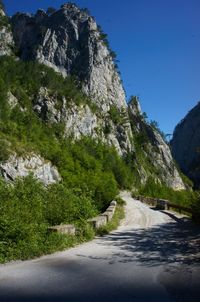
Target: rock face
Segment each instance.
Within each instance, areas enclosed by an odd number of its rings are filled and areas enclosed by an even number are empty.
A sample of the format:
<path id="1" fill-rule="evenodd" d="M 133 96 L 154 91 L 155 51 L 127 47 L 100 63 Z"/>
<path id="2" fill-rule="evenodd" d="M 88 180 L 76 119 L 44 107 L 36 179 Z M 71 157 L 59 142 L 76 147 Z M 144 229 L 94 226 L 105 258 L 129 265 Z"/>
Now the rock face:
<path id="1" fill-rule="evenodd" d="M 153 177 L 159 181 L 175 189 L 182 189 L 184 186 L 172 159 L 169 148 L 158 133 L 151 128 L 143 119 L 140 107 L 138 102 L 131 102 L 127 108 L 124 91 L 116 64 L 115 53 L 110 50 L 106 36 L 87 11 L 79 8 L 73 4 L 69 3 L 64 5 L 58 10 L 50 13 L 40 10 L 34 15 L 18 13 L 11 18 L 15 46 L 22 60 L 35 60 L 48 66 L 65 76 L 75 76 L 84 91 L 96 105 L 97 111 L 93 110 L 89 104 L 77 105 L 73 102 L 69 105 L 64 97 L 57 102 L 57 97 L 48 91 L 47 87 L 41 87 L 38 93 L 31 99 L 35 113 L 43 120 L 48 123 L 58 123 L 64 126 L 63 135 L 79 139 L 83 136 L 88 136 L 102 141 L 115 147 L 120 155 L 125 156 L 134 155 L 141 182 L 144 183 L 151 174 L 151 167 L 154 172 Z M 135 137 L 145 134 L 147 141 L 144 151 L 141 143 L 140 149 L 136 151 L 136 142 Z M 9 103 L 12 108 L 18 102 L 10 92 L 9 97 Z M 150 168 L 138 160 L 141 152 L 146 162 L 150 161 Z M 13 178 L 13 173 L 8 174 L 8 178 Z M 5 40 L 10 41 L 9 37 Z M 51 169 L 49 165 L 49 174 Z"/>
<path id="2" fill-rule="evenodd" d="M 181 169 L 194 183 L 196 187 L 200 187 L 200 103 L 198 103 L 185 117 L 176 127 L 173 134 L 173 138 L 171 142 L 172 153 L 175 159 L 179 165 Z"/>
<path id="3" fill-rule="evenodd" d="M 131 136 L 131 128 L 129 122 L 124 126 L 114 125 L 109 119 L 109 111 L 112 106 L 116 106 L 119 111 L 127 109 L 124 90 L 113 58 L 113 53 L 106 44 L 105 35 L 97 25 L 94 19 L 90 16 L 86 10 L 82 10 L 72 4 L 65 4 L 57 11 L 50 15 L 40 9 L 35 15 L 23 14 L 19 13 L 12 17 L 12 23 L 16 45 L 19 50 L 20 56 L 23 60 L 36 60 L 51 67 L 65 76 L 70 75 L 76 76 L 79 80 L 85 93 L 90 96 L 92 101 L 97 105 L 102 116 L 100 117 L 93 113 L 88 106 L 78 108 L 75 104 L 71 109 L 66 107 L 64 98 L 62 109 L 58 111 L 55 107 L 55 100 L 49 97 L 47 91 L 42 88 L 34 109 L 38 113 L 40 117 L 53 122 L 65 122 L 65 133 L 77 139 L 82 135 L 89 135 L 94 138 L 99 137 L 110 145 L 114 145 L 121 155 L 133 150 L 130 140 Z M 104 134 L 104 130 L 109 122 L 110 133 Z"/>
<path id="4" fill-rule="evenodd" d="M 8 181 L 12 181 L 18 177 L 24 177 L 31 173 L 38 179 L 42 181 L 45 185 L 47 185 L 60 181 L 61 179 L 57 170 L 51 163 L 46 161 L 38 155 L 35 154 L 27 155 L 24 157 L 19 157 L 18 158 L 16 154 L 14 154 L 4 163 L 0 163 L 0 175 L 5 179 Z"/>
<path id="5" fill-rule="evenodd" d="M 0 4 L 0 56 L 9 55 L 12 53 L 12 49 L 14 46 L 14 42 L 12 33 L 11 28 L 9 24 L 8 19 L 5 14 Z"/>
<path id="6" fill-rule="evenodd" d="M 71 105 L 67 105 L 67 101 L 63 96 L 62 100 L 62 104 L 60 103 L 58 107 L 57 101 L 55 96 L 50 95 L 49 91 L 42 86 L 34 103 L 33 109 L 41 119 L 51 123 L 62 123 L 64 126 L 64 135 L 69 137 L 73 137 L 75 140 L 79 139 L 83 136 L 89 136 L 95 139 L 99 139 L 111 146 L 115 147 L 120 155 L 124 155 L 133 150 L 130 138 L 132 137 L 131 127 L 128 118 L 128 114 L 125 108 L 123 111 L 126 119 L 122 124 L 115 124 L 111 119 L 109 111 L 101 113 L 101 109 L 94 113 L 87 104 L 79 106 L 75 104 Z M 105 130 L 109 127 L 109 131 Z M 120 109 L 116 109 L 119 110 L 119 116 L 120 114 Z"/>
<path id="7" fill-rule="evenodd" d="M 82 10 L 73 4 L 68 3 L 64 5 L 57 11 L 50 15 L 40 9 L 35 15 L 23 14 L 17 13 L 12 19 L 15 41 L 20 53 L 21 59 L 34 59 L 51 67 L 55 70 L 61 72 L 64 76 L 69 75 L 75 75 L 81 81 L 84 91 L 100 106 L 101 110 L 108 111 L 111 104 L 115 104 L 119 108 L 126 107 L 125 96 L 121 81 L 113 61 L 113 54 L 106 45 L 107 41 L 104 34 L 97 25 L 94 19 L 90 16 L 86 10 Z"/>
<path id="8" fill-rule="evenodd" d="M 151 176 L 159 182 L 161 181 L 170 187 L 176 190 L 181 190 L 186 188 L 181 178 L 173 160 L 170 149 L 166 142 L 163 139 L 160 133 L 155 129 L 147 123 L 141 115 L 141 109 L 137 97 L 129 103 L 129 113 L 130 119 L 132 123 L 132 129 L 135 134 L 135 137 L 139 138 L 141 146 L 142 151 L 148 162 L 148 169 L 138 170 L 140 176 L 145 182 L 147 178 Z"/>

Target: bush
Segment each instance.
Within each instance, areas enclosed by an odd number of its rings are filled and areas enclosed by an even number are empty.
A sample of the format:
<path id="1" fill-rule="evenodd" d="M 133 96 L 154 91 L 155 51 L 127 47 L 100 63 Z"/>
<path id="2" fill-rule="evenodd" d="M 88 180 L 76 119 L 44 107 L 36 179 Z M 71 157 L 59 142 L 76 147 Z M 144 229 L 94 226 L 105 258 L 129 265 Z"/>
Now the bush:
<path id="1" fill-rule="evenodd" d="M 45 215 L 47 220 L 51 225 L 55 225 L 63 223 L 74 223 L 80 220 L 83 221 L 89 219 L 97 214 L 94 203 L 91 199 L 82 195 L 78 196 L 71 190 L 66 188 L 63 184 L 57 184 L 51 186 L 48 190 L 46 197 L 46 208 Z"/>
<path id="2" fill-rule="evenodd" d="M 196 193 L 192 191 L 183 190 L 179 191 L 176 191 L 171 188 L 164 186 L 166 185 L 160 184 L 155 182 L 153 178 L 150 177 L 147 181 L 145 185 L 141 187 L 139 191 L 138 190 L 139 195 L 143 195 L 149 197 L 166 199 L 177 204 L 184 206 L 191 206 L 194 201 L 195 199 L 196 201 Z"/>

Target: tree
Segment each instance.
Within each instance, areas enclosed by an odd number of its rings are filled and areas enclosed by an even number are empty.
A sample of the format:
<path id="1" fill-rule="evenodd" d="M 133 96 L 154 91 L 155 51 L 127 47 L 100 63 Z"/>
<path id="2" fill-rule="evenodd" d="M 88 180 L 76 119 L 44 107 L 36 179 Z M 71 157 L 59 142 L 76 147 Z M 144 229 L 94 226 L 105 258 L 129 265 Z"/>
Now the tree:
<path id="1" fill-rule="evenodd" d="M 142 118 L 145 120 L 149 119 L 148 118 L 147 113 L 145 112 L 142 113 Z"/>
<path id="2" fill-rule="evenodd" d="M 159 127 L 159 125 L 157 121 L 153 120 L 151 120 L 150 125 L 150 126 L 160 134 L 165 142 L 167 143 L 167 140 L 166 135 Z"/>

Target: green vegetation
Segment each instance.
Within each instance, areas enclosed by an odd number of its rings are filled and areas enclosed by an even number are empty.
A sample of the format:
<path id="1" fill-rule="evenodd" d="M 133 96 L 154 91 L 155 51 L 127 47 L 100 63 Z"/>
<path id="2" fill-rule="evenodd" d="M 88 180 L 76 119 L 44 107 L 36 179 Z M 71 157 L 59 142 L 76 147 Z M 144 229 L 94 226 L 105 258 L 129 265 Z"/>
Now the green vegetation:
<path id="1" fill-rule="evenodd" d="M 20 105 L 23 107 L 30 107 L 32 101 L 33 103 L 41 87 L 47 87 L 49 94 L 53 96 L 55 100 L 58 104 L 62 101 L 64 96 L 66 98 L 68 107 L 73 101 L 76 105 L 87 104 L 95 111 L 95 107 L 91 101 L 85 94 L 81 92 L 80 88 L 80 84 L 76 78 L 70 77 L 64 78 L 59 74 L 52 69 L 44 65 L 34 62 L 29 61 L 25 62 L 17 60 L 11 57 L 1 57 L 0 60 L 1 69 L 0 70 L 0 91 L 4 92 L 10 90 L 20 101 Z"/>
<path id="2" fill-rule="evenodd" d="M 120 110 L 116 105 L 112 105 L 110 108 L 109 113 L 111 119 L 115 125 L 122 125 L 126 124 L 128 120 L 127 116 L 126 109 L 121 108 L 123 109 Z"/>
<path id="3" fill-rule="evenodd" d="M 150 126 L 159 133 L 165 142 L 167 143 L 167 141 L 165 133 L 161 130 L 157 121 L 153 120 L 150 121 Z"/>
<path id="4" fill-rule="evenodd" d="M 145 154 L 148 141 L 145 130 L 134 136 L 135 152 L 127 154 L 125 158 L 120 158 L 115 149 L 107 146 L 99 141 L 95 141 L 88 137 L 83 137 L 78 142 L 70 138 L 64 138 L 64 125 L 60 123 L 53 124 L 45 120 L 40 119 L 32 109 L 39 94 L 41 86 L 47 88 L 49 93 L 54 98 L 57 111 L 62 108 L 63 96 L 67 101 L 66 106 L 78 105 L 87 105 L 96 110 L 92 103 L 80 90 L 76 79 L 70 77 L 65 79 L 51 69 L 35 62 L 22 62 L 10 57 L 0 58 L 1 67 L 0 72 L 0 162 L 7 160 L 12 151 L 21 156 L 32 152 L 41 154 L 45 159 L 49 160 L 57 167 L 62 178 L 60 183 L 45 187 L 31 176 L 16 181 L 13 185 L 7 184 L 0 179 L 0 262 L 5 262 L 14 259 L 26 259 L 72 246 L 78 242 L 91 239 L 94 235 L 94 230 L 87 224 L 87 219 L 105 210 L 121 189 L 130 189 L 134 186 L 139 188 L 140 182 L 136 165 L 140 165 L 155 175 L 159 176 L 159 171 L 156 171 L 151 161 Z M 191 201 L 192 192 L 175 192 L 149 180 L 145 187 L 141 188 L 140 193 L 146 195 L 155 195 L 185 204 Z M 63 223 L 76 224 L 77 232 L 75 237 L 48 232 L 48 227 Z M 116 106 L 112 106 L 109 113 L 111 119 L 115 125 L 124 125 L 127 120 L 127 116 L 123 110 L 119 111 Z M 122 209 L 118 205 L 114 220 L 99 232 L 105 233 L 115 228 L 122 216 Z M 13 109 L 8 102 L 8 92 L 12 93 L 18 99 L 18 104 Z M 118 198 L 118 202 L 121 206 L 124 202 Z M 105 131 L 109 132 L 109 128 Z"/>
<path id="5" fill-rule="evenodd" d="M 0 16 L 0 29 L 3 27 L 8 27 L 9 25 L 9 20 L 7 16 Z"/>
<path id="6" fill-rule="evenodd" d="M 88 103 L 88 99 L 82 94 L 71 79 L 64 79 L 49 68 L 33 62 L 22 62 L 9 58 L 1 58 L 0 87 L 0 161 L 5 161 L 11 152 L 16 152 L 19 156 L 33 152 L 41 154 L 44 158 L 56 165 L 62 178 L 62 182 L 45 188 L 42 184 L 35 180 L 30 176 L 22 180 L 17 180 L 14 185 L 6 184 L 0 179 L 0 261 L 4 262 L 14 259 L 26 259 L 65 248 L 79 242 L 93 238 L 94 232 L 87 223 L 87 219 L 96 215 L 105 209 L 118 193 L 120 188 L 132 188 L 132 172 L 123 159 L 119 157 L 115 149 L 85 136 L 77 142 L 63 136 L 64 127 L 63 123 L 54 124 L 41 120 L 32 109 L 32 105 L 37 97 L 41 85 L 48 88 L 52 95 L 56 93 L 57 99 L 61 100 L 63 94 L 68 101 L 68 107 L 73 102 L 78 103 Z M 61 223 L 74 223 L 78 229 L 76 237 L 48 233 L 48 227 Z M 7 103 L 8 91 L 10 91 L 17 97 L 19 104 L 13 108 Z"/>
<path id="7" fill-rule="evenodd" d="M 195 204 L 197 197 L 197 193 L 192 191 L 187 190 L 175 191 L 172 189 L 162 184 L 156 183 L 154 179 L 150 176 L 145 185 L 140 188 L 138 192 L 140 196 L 141 195 L 149 197 L 166 199 L 170 201 L 179 205 L 191 207 L 194 202 Z"/>
<path id="8" fill-rule="evenodd" d="M 110 55 L 113 60 L 115 69 L 118 73 L 119 75 L 120 73 L 118 63 L 119 61 L 117 60 L 117 56 L 116 52 L 115 52 L 111 49 L 110 44 L 108 39 L 108 35 L 105 33 L 104 32 L 100 25 L 99 26 L 98 24 L 97 29 L 98 30 L 100 34 L 99 38 L 101 42 L 102 40 L 104 44 L 108 49 Z"/>
<path id="9" fill-rule="evenodd" d="M 12 186 L 0 180 L 0 210 L 1 214 L 0 221 L 0 262 L 4 262 L 15 259 L 25 259 L 30 258 L 72 246 L 76 243 L 84 240 L 91 239 L 91 231 L 87 225 L 86 229 L 86 219 L 93 216 L 97 212 L 92 200 L 84 196 L 80 196 L 71 189 L 66 189 L 62 184 L 54 185 L 47 189 L 30 175 L 22 180 L 20 179 Z M 79 227 L 81 231 L 76 237 L 53 233 L 48 232 L 48 226 L 57 223 L 73 223 Z"/>

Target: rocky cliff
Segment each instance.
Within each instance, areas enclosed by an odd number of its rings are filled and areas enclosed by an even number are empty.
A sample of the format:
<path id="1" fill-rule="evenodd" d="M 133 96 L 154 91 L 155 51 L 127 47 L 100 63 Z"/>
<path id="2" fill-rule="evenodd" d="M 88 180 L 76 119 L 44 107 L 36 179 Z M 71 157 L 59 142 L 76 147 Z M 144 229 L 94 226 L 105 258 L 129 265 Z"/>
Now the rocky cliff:
<path id="1" fill-rule="evenodd" d="M 159 131 L 147 123 L 143 117 L 139 102 L 138 102 L 137 98 L 133 98 L 129 105 L 129 114 L 133 132 L 135 140 L 136 147 L 140 149 L 135 151 L 141 154 L 140 156 L 137 156 L 138 160 L 138 172 L 141 178 L 145 181 L 150 177 L 151 177 L 157 181 L 165 183 L 167 186 L 172 188 L 176 190 L 180 190 L 185 188 L 184 184 L 177 170 L 176 166 L 172 157 L 170 149 L 168 145 L 164 140 Z M 143 165 L 143 169 L 139 168 Z"/>
<path id="2" fill-rule="evenodd" d="M 82 10 L 73 4 L 65 4 L 57 11 L 48 15 L 44 10 L 39 10 L 36 15 L 20 14 L 13 16 L 12 20 L 15 42 L 19 50 L 21 59 L 35 59 L 51 67 L 55 70 L 61 72 L 64 76 L 69 75 L 73 75 L 77 76 L 81 83 L 85 92 L 101 107 L 101 110 L 108 111 L 110 105 L 114 104 L 119 108 L 126 107 L 125 96 L 121 81 L 113 61 L 113 53 L 108 47 L 105 35 L 97 25 L 94 19 L 90 16 L 86 10 Z"/>
<path id="3" fill-rule="evenodd" d="M 120 154 L 126 153 L 132 150 L 132 146 L 130 142 L 131 134 L 130 124 L 126 123 L 125 127 L 113 124 L 112 121 L 108 122 L 110 109 L 114 106 L 120 111 L 126 109 L 125 93 L 113 58 L 113 52 L 109 49 L 105 35 L 95 21 L 86 10 L 82 10 L 73 4 L 65 4 L 57 11 L 51 14 L 47 14 L 44 10 L 40 10 L 34 15 L 17 13 L 12 19 L 12 23 L 15 41 L 17 47 L 21 58 L 24 60 L 36 60 L 48 66 L 61 73 L 65 76 L 70 75 L 77 77 L 83 90 L 99 108 L 99 113 L 104 114 L 100 118 L 93 114 L 88 107 L 64 109 L 61 115 L 57 112 L 57 117 L 65 123 L 66 127 L 66 133 L 78 138 L 82 135 L 90 135 L 94 137 L 100 136 L 102 140 L 116 147 Z M 40 93 L 39 102 L 35 108 L 37 112 L 44 112 L 44 106 L 51 115 L 51 110 L 56 111 L 52 108 L 56 102 Z M 113 130 L 105 136 L 102 130 L 106 128 L 109 122 L 109 128 Z"/>
<path id="4" fill-rule="evenodd" d="M 6 15 L 0 3 L 0 56 L 5 55 L 10 55 L 12 54 L 12 50 L 14 46 L 13 35 L 12 36 L 11 26 L 10 26 L 8 17 Z"/>
<path id="5" fill-rule="evenodd" d="M 198 188 L 200 185 L 200 103 L 198 103 L 185 117 L 176 127 L 173 134 L 173 138 L 171 142 L 172 153 L 175 159 L 179 165 L 181 169 L 195 184 Z"/>
<path id="6" fill-rule="evenodd" d="M 125 94 L 118 71 L 115 58 L 115 54 L 110 48 L 106 36 L 90 15 L 87 10 L 80 9 L 72 3 L 63 5 L 58 11 L 47 12 L 40 10 L 34 15 L 18 13 L 12 17 L 11 21 L 16 52 L 22 61 L 35 61 L 44 64 L 60 74 L 65 78 L 71 77 L 75 80 L 76 86 L 80 87 L 90 100 L 77 104 L 72 97 L 60 94 L 57 87 L 50 89 L 43 83 L 33 95 L 28 96 L 28 102 L 31 102 L 33 110 L 42 121 L 49 125 L 61 124 L 64 128 L 63 137 L 70 137 L 76 140 L 84 136 L 89 136 L 116 148 L 120 156 L 134 158 L 133 166 L 137 171 L 142 184 L 151 176 L 157 180 L 175 189 L 183 189 L 184 185 L 174 164 L 169 148 L 158 133 L 143 119 L 139 106 L 132 102 L 127 106 L 125 98 Z M 8 102 L 12 108 L 19 106 L 21 111 L 27 110 L 21 106 L 21 94 L 8 91 Z M 10 36 L 2 39 L 0 28 L 0 43 L 4 43 L 4 50 L 1 54 L 10 54 L 6 47 L 13 43 L 12 35 L 9 30 Z M 41 71 L 45 77 L 47 71 Z M 27 89 L 23 93 L 27 94 Z"/>

